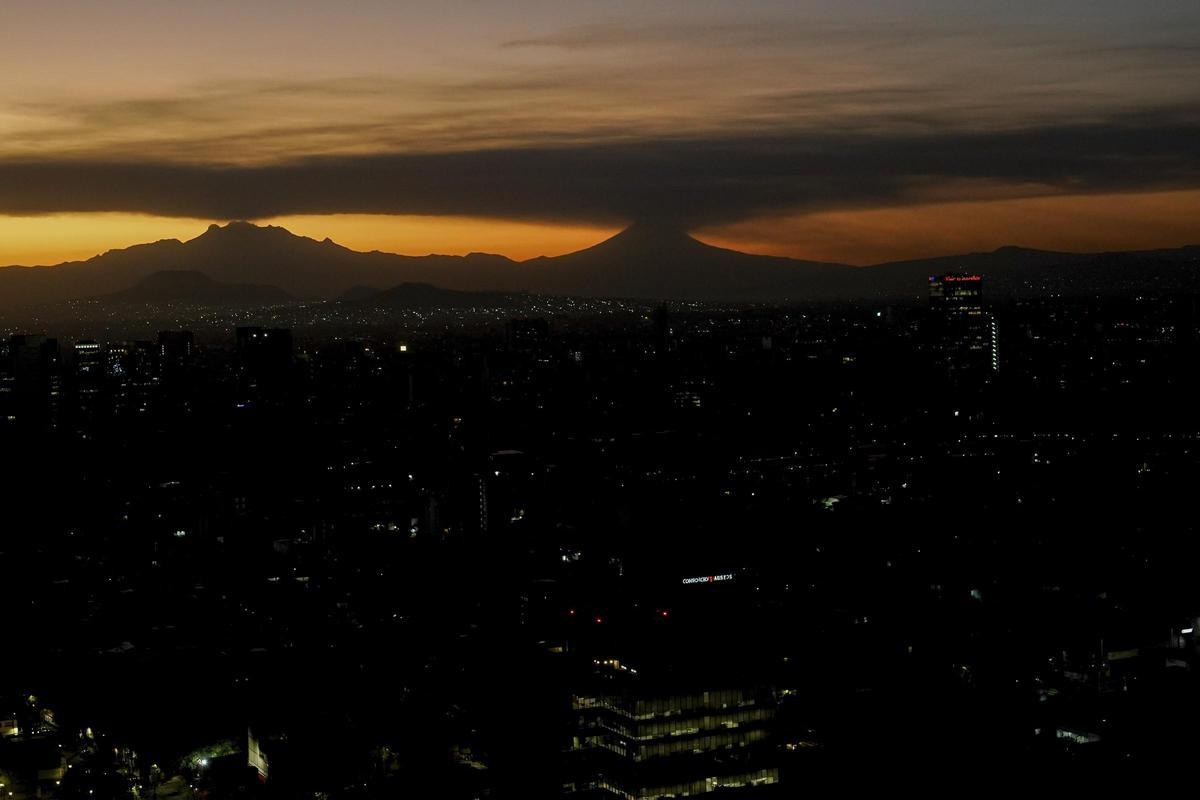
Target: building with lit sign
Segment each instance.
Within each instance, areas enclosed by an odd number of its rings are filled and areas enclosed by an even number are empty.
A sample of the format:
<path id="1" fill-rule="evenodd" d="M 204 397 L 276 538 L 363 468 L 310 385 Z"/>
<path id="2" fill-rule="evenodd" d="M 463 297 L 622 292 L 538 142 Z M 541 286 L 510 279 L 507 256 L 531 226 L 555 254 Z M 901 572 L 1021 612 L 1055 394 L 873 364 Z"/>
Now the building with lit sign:
<path id="1" fill-rule="evenodd" d="M 733 580 L 734 576 L 732 573 L 721 574 L 705 576 L 687 577 L 682 579 L 681 583 L 685 585 L 698 584 L 706 584 Z"/>
<path id="2" fill-rule="evenodd" d="M 570 711 L 572 723 L 564 746 L 567 764 L 562 783 L 565 794 L 642 800 L 727 793 L 757 797 L 781 782 L 777 716 L 784 695 L 775 688 L 781 681 L 777 660 L 761 656 L 770 632 L 758 627 L 757 596 L 746 572 L 715 572 L 686 575 L 664 583 L 653 582 L 623 611 L 610 608 L 613 616 L 604 624 L 574 625 L 571 647 Z"/>
<path id="3" fill-rule="evenodd" d="M 930 308 L 934 313 L 934 323 L 937 329 L 938 347 L 947 367 L 952 370 L 983 370 L 995 372 L 999 370 L 998 324 L 994 316 L 983 307 L 983 276 L 977 274 L 948 273 L 929 277 Z"/>

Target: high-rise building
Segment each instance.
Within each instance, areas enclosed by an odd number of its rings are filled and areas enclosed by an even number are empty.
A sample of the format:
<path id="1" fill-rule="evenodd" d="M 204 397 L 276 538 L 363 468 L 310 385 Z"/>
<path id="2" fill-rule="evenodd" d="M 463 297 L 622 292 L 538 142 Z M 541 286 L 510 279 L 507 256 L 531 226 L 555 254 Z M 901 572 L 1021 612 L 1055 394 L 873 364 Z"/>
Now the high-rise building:
<path id="1" fill-rule="evenodd" d="M 60 397 L 62 393 L 59 347 L 56 339 L 40 335 L 12 335 L 8 343 L 7 374 L 4 380 L 5 388 L 8 395 L 6 418 L 14 422 L 19 421 L 56 426 L 58 421 Z"/>
<path id="2" fill-rule="evenodd" d="M 237 354 L 245 389 L 252 395 L 260 393 L 264 396 L 278 397 L 286 388 L 293 373 L 293 342 L 291 330 L 282 328 L 240 327 L 236 330 Z"/>
<path id="3" fill-rule="evenodd" d="M 9 341 L 9 354 L 17 372 L 31 372 L 49 370 L 57 370 L 59 357 L 59 351 L 57 339 L 47 337 L 43 335 L 12 335 Z"/>
<path id="4" fill-rule="evenodd" d="M 964 273 L 948 273 L 929 277 L 930 308 L 933 312 L 939 348 L 948 368 L 953 370 L 984 369 L 995 371 L 999 370 L 998 324 L 996 318 L 983 306 L 983 275 Z"/>
<path id="5" fill-rule="evenodd" d="M 99 343 L 91 340 L 76 341 L 74 348 L 74 378 L 77 409 L 82 419 L 92 419 L 100 412 L 105 380 L 105 354 Z"/>
<path id="6" fill-rule="evenodd" d="M 239 327 L 236 331 L 237 353 L 248 370 L 269 372 L 283 370 L 291 365 L 293 352 L 292 330 L 281 328 Z"/>
<path id="7" fill-rule="evenodd" d="M 119 417 L 129 414 L 142 415 L 150 413 L 160 384 L 158 367 L 161 345 L 145 340 L 139 341 L 110 343 L 106 350 L 105 369 L 110 382 L 113 413 Z"/>
<path id="8" fill-rule="evenodd" d="M 75 374 L 79 377 L 94 377 L 99 378 L 104 372 L 104 354 L 99 343 L 91 340 L 81 340 L 74 344 Z"/>
<path id="9" fill-rule="evenodd" d="M 974 314 L 982 312 L 983 296 L 982 298 L 983 276 L 976 274 L 949 273 L 937 276 L 929 276 L 929 293 L 931 308 L 942 313 Z"/>
<path id="10" fill-rule="evenodd" d="M 179 371 L 186 367 L 192 358 L 194 347 L 194 334 L 190 331 L 182 330 L 180 331 L 159 331 L 157 341 L 157 354 L 160 372 L 165 375 L 169 375 Z"/>
<path id="11" fill-rule="evenodd" d="M 655 346 L 659 355 L 665 354 L 674 347 L 674 330 L 668 305 L 664 304 L 656 307 L 652 314 Z"/>

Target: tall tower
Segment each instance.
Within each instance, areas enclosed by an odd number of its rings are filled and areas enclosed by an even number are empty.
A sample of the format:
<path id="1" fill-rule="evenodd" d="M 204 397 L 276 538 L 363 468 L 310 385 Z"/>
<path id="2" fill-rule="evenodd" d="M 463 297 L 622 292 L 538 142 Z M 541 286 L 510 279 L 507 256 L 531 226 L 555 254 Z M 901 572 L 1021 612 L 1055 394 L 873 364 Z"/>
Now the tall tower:
<path id="1" fill-rule="evenodd" d="M 999 370 L 998 325 L 995 317 L 983 307 L 983 275 L 964 273 L 948 273 L 929 277 L 930 308 L 934 313 L 940 336 L 940 347 L 947 364 L 952 370 L 971 369 L 987 369 L 994 372 Z"/>

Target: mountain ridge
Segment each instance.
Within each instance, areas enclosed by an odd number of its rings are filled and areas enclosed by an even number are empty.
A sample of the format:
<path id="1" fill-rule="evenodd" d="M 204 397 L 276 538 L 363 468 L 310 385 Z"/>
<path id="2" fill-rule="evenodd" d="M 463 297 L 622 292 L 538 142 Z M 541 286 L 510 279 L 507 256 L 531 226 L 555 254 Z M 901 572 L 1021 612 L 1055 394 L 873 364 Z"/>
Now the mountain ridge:
<path id="1" fill-rule="evenodd" d="M 1127 286 L 1145 271 L 1193 286 L 1197 270 L 1187 266 L 1200 258 L 1200 247 L 1096 253 L 1065 253 L 1006 245 L 991 251 L 889 262 L 861 267 L 741 252 L 704 243 L 678 227 L 639 222 L 592 246 L 566 254 L 516 261 L 502 255 L 474 252 L 463 256 L 432 254 L 421 256 L 351 250 L 327 237 L 323 241 L 294 234 L 285 228 L 237 221 L 211 225 L 198 236 L 188 240 L 166 239 L 109 250 L 89 259 L 35 267 L 0 267 L 0 308 L 114 294 L 157 272 L 198 272 L 224 284 L 276 287 L 296 299 L 331 300 L 356 287 L 393 287 L 405 283 L 429 284 L 445 290 L 506 293 L 525 292 L 575 296 L 724 301 L 803 301 L 833 299 L 918 297 L 927 274 L 956 270 L 987 271 L 990 292 L 1010 292 L 1031 281 L 1080 280 L 1080 268 L 1090 265 L 1108 270 L 1087 272 L 1115 286 Z"/>
<path id="2" fill-rule="evenodd" d="M 163 270 L 146 276 L 129 288 L 113 293 L 96 297 L 98 301 L 108 304 L 185 303 L 196 305 L 237 306 L 252 306 L 285 303 L 291 300 L 291 296 L 278 287 L 261 284 L 242 284 L 217 281 L 202 272 L 193 270 Z"/>

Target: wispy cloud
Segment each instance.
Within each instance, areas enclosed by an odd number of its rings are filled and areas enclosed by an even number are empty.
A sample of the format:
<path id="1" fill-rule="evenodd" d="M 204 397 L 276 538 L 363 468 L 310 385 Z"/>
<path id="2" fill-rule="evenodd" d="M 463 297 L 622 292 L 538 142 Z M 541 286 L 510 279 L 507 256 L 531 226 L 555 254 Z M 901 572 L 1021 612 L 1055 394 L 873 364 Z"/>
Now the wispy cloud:
<path id="1" fill-rule="evenodd" d="M 205 78 L 157 93 L 124 93 L 112 86 L 23 94 L 18 83 L 0 87 L 0 158 L 135 158 L 210 163 L 260 164 L 311 156 L 380 153 L 425 153 L 498 147 L 614 141 L 690 134 L 710 137 L 819 132 L 833 130 L 910 133 L 919 128 L 962 131 L 1018 128 L 1102 119 L 1114 113 L 1200 102 L 1200 50 L 1194 45 L 1198 27 L 1183 25 L 1120 37 L 1015 23 L 987 26 L 962 19 L 862 20 L 789 15 L 745 21 L 666 23 L 660 20 L 584 24 L 506 41 L 466 57 L 433 62 L 419 69 L 284 80 L 275 77 Z"/>

